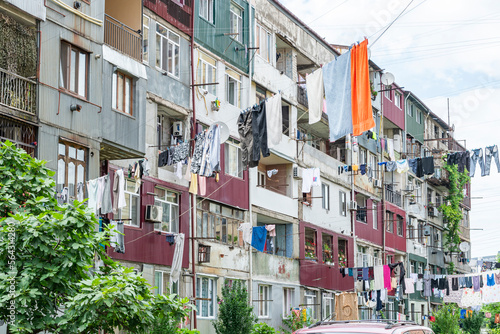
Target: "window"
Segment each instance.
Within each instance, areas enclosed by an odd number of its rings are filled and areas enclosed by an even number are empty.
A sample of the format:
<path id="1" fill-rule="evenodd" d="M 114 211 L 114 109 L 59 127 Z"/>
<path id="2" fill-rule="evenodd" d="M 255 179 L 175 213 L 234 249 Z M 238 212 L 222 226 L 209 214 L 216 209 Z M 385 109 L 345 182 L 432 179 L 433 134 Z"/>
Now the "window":
<path id="1" fill-rule="evenodd" d="M 256 103 L 258 104 L 266 98 L 267 94 L 265 89 L 259 86 L 257 86 L 256 89 Z"/>
<path id="2" fill-rule="evenodd" d="M 317 299 L 317 295 L 316 291 L 305 289 L 304 294 L 304 303 L 306 307 L 307 308 L 311 310 L 311 317 L 316 320 L 316 313 Z"/>
<path id="3" fill-rule="evenodd" d="M 147 63 L 149 62 L 149 28 L 150 20 L 148 16 L 144 15 L 143 16 L 143 45 L 142 43 L 143 49 L 143 60 L 146 64 Z"/>
<path id="4" fill-rule="evenodd" d="M 347 249 L 348 244 L 346 239 L 338 239 L 338 259 L 339 267 L 342 268 L 347 268 L 349 264 L 348 261 L 349 254 L 348 253 L 348 247 Z"/>
<path id="5" fill-rule="evenodd" d="M 216 283 L 214 278 L 206 277 L 202 276 L 198 276 L 196 280 L 196 294 L 199 298 L 203 298 L 203 300 L 197 300 L 196 304 L 198 312 L 197 313 L 198 317 L 207 318 L 213 318 L 215 314 L 215 306 L 216 298 L 215 300 L 216 290 Z"/>
<path id="6" fill-rule="evenodd" d="M 200 4 L 199 15 L 204 19 L 213 24 L 214 22 L 214 0 L 200 0 Z"/>
<path id="7" fill-rule="evenodd" d="M 411 103 L 409 106 L 408 111 L 407 109 L 407 113 L 410 117 L 414 117 L 415 105 Z"/>
<path id="8" fill-rule="evenodd" d="M 202 84 L 208 84 L 216 82 L 216 60 L 200 52 L 199 56 L 198 69 L 198 74 L 197 83 Z M 210 94 L 216 95 L 216 85 L 207 85 L 202 87 L 207 90 Z"/>
<path id="9" fill-rule="evenodd" d="M 401 94 L 399 92 L 395 91 L 394 98 L 395 105 L 399 108 L 401 108 Z"/>
<path id="10" fill-rule="evenodd" d="M 328 184 L 322 183 L 322 208 L 328 210 L 330 210 L 330 188 Z"/>
<path id="11" fill-rule="evenodd" d="M 180 36 L 174 33 L 162 25 L 158 23 L 156 25 L 156 66 L 161 69 L 165 71 L 175 77 L 179 77 L 180 73 L 180 67 L 179 63 L 180 55 Z"/>
<path id="12" fill-rule="evenodd" d="M 339 191 L 339 197 L 340 211 L 340 215 L 342 216 L 346 216 L 347 211 L 346 194 L 345 192 L 341 191 Z"/>
<path id="13" fill-rule="evenodd" d="M 372 213 L 373 225 L 373 229 L 378 229 L 378 218 L 377 203 L 373 202 L 372 205 Z"/>
<path id="14" fill-rule="evenodd" d="M 112 108 L 130 115 L 132 115 L 133 103 L 133 79 L 129 76 L 119 71 L 115 71 L 113 74 L 112 89 Z"/>
<path id="15" fill-rule="evenodd" d="M 359 164 L 366 164 L 367 162 L 367 150 L 365 148 L 359 147 Z"/>
<path id="16" fill-rule="evenodd" d="M 404 230 L 404 218 L 402 216 L 398 215 L 397 216 L 397 235 L 399 236 L 403 236 Z"/>
<path id="17" fill-rule="evenodd" d="M 140 226 L 140 199 L 138 195 L 135 190 L 135 182 L 126 178 L 125 198 L 126 206 L 120 210 L 120 215 L 119 219 L 124 219 L 124 224 L 134 226 Z"/>
<path id="18" fill-rule="evenodd" d="M 410 219 L 408 226 L 407 225 L 408 229 L 406 230 L 408 230 L 407 235 L 408 239 L 413 240 L 414 238 L 414 218 L 410 218 L 412 217 L 408 218 Z"/>
<path id="19" fill-rule="evenodd" d="M 414 321 L 415 321 L 415 303 L 411 303 L 411 320 Z M 423 331 L 418 331 L 418 334 L 419 334 Z M 416 330 L 415 332 L 417 332 Z"/>
<path id="20" fill-rule="evenodd" d="M 174 192 L 157 187 L 153 190 L 156 195 L 154 204 L 163 207 L 162 223 L 155 223 L 154 229 L 159 231 L 177 233 L 179 229 L 179 217 L 178 194 Z"/>
<path id="21" fill-rule="evenodd" d="M 231 37 L 237 41 L 241 43 L 243 43 L 243 35 L 242 24 L 243 26 L 242 20 L 243 10 L 239 7 L 232 3 L 230 5 L 230 29 Z"/>
<path id="22" fill-rule="evenodd" d="M 317 242 L 317 231 L 311 228 L 305 227 L 305 258 L 311 260 L 317 260 L 317 246 L 316 248 Z"/>
<path id="23" fill-rule="evenodd" d="M 422 111 L 418 110 L 417 109 L 417 113 L 416 120 L 418 124 L 422 124 Z"/>
<path id="24" fill-rule="evenodd" d="M 173 283 L 169 281 L 170 276 L 168 273 L 161 271 L 155 271 L 154 286 L 154 294 L 157 295 L 163 295 L 167 294 L 172 293 L 178 294 L 178 282 Z"/>
<path id="25" fill-rule="evenodd" d="M 214 238 L 218 241 L 232 245 L 243 246 L 242 232 L 237 230 L 239 226 L 243 221 L 243 211 L 206 200 L 198 200 L 197 221 L 197 237 Z"/>
<path id="26" fill-rule="evenodd" d="M 416 266 L 417 266 L 415 261 L 410 261 L 410 273 L 416 273 Z"/>
<path id="27" fill-rule="evenodd" d="M 419 221 L 418 226 L 418 241 L 423 244 L 425 242 L 424 229 L 425 225 L 423 221 Z"/>
<path id="28" fill-rule="evenodd" d="M 323 233 L 322 234 L 322 253 L 323 263 L 327 264 L 332 265 L 334 264 L 333 243 L 333 237 L 330 235 Z"/>
<path id="29" fill-rule="evenodd" d="M 259 285 L 258 288 L 258 316 L 260 317 L 264 317 L 266 318 L 270 316 L 269 310 L 270 308 L 270 293 L 271 287 L 267 285 Z"/>
<path id="30" fill-rule="evenodd" d="M 226 68 L 226 101 L 236 107 L 240 107 L 241 101 L 241 76 L 234 71 Z"/>
<path id="31" fill-rule="evenodd" d="M 80 96 L 87 97 L 87 87 L 88 65 L 88 53 L 77 48 L 67 43 L 62 42 L 61 47 L 60 72 L 60 84 L 63 88 Z"/>
<path id="32" fill-rule="evenodd" d="M 322 319 L 326 319 L 330 320 L 332 317 L 335 309 L 334 302 L 334 294 L 330 292 L 324 292 L 323 295 Z"/>
<path id="33" fill-rule="evenodd" d="M 282 133 L 286 135 L 287 136 L 289 136 L 290 118 L 289 106 L 287 105 L 283 105 L 282 108 Z"/>
<path id="34" fill-rule="evenodd" d="M 58 156 L 57 179 L 57 185 L 56 189 L 59 194 L 62 191 L 64 187 L 68 187 L 68 195 L 71 197 L 76 197 L 78 183 L 85 184 L 86 174 L 86 149 L 77 145 L 64 142 L 59 142 L 58 147 Z"/>
<path id="35" fill-rule="evenodd" d="M 258 172 L 258 186 L 265 187 L 266 185 L 266 176 L 265 172 L 259 171 Z"/>
<path id="36" fill-rule="evenodd" d="M 256 40 L 256 46 L 259 48 L 256 53 L 258 54 L 269 63 L 271 60 L 270 56 L 272 53 L 271 35 L 269 31 L 268 31 L 259 24 L 257 22 L 256 27 L 256 32 L 255 36 Z"/>
<path id="37" fill-rule="evenodd" d="M 391 96 L 392 86 L 386 86 L 388 85 L 384 86 L 384 94 L 387 99 L 391 100 Z"/>
<path id="38" fill-rule="evenodd" d="M 290 315 L 293 305 L 294 289 L 290 288 L 284 288 L 283 291 L 283 318 L 288 317 L 286 316 Z"/>
<path id="39" fill-rule="evenodd" d="M 387 232 L 393 233 L 394 227 L 394 222 L 393 213 L 389 211 L 386 211 L 386 219 L 387 228 Z"/>
<path id="40" fill-rule="evenodd" d="M 225 174 L 240 178 L 243 178 L 243 169 L 241 151 L 239 147 L 239 143 L 232 139 L 228 139 L 224 145 L 225 159 Z"/>

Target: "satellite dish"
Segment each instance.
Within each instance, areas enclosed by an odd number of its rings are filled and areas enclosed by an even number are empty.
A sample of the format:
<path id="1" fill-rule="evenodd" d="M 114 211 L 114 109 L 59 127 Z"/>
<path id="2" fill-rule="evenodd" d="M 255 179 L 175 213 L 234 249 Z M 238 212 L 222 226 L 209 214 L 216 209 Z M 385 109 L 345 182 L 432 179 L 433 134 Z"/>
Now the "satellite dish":
<path id="1" fill-rule="evenodd" d="M 465 242 L 460 243 L 459 247 L 461 251 L 466 252 L 470 250 L 470 244 L 468 242 L 464 241 Z"/>
<path id="2" fill-rule="evenodd" d="M 220 132 L 220 142 L 221 144 L 227 141 L 229 137 L 230 134 L 228 126 L 224 122 L 218 121 L 213 124 L 219 126 Z"/>
<path id="3" fill-rule="evenodd" d="M 384 85 L 388 86 L 393 84 L 395 80 L 394 76 L 393 74 L 389 72 L 385 72 L 381 77 L 381 80 Z"/>

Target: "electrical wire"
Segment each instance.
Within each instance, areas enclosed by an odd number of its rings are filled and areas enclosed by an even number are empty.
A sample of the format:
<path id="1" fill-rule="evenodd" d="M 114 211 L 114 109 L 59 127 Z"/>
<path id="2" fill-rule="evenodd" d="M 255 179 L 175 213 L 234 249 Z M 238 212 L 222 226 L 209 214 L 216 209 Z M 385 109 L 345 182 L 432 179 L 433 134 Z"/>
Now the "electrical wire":
<path id="1" fill-rule="evenodd" d="M 411 0 L 410 2 L 396 18 L 389 24 L 381 34 L 382 35 L 379 35 L 375 41 L 370 44 L 370 48 L 372 48 L 374 45 L 385 33 L 396 21 L 406 10 L 413 2 L 415 0 Z M 369 37 L 373 37 L 373 35 Z"/>

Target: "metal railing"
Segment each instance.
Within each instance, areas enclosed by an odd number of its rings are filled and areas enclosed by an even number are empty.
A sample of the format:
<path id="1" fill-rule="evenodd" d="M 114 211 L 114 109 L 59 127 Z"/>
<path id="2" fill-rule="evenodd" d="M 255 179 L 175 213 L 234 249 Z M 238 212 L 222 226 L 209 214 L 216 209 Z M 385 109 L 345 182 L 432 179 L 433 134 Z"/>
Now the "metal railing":
<path id="1" fill-rule="evenodd" d="M 105 13 L 104 30 L 104 42 L 110 46 L 139 61 L 142 61 L 142 35 L 138 32 L 110 16 Z"/>
<path id="2" fill-rule="evenodd" d="M 306 107 L 308 107 L 307 90 L 305 86 L 306 85 L 297 85 L 297 102 Z"/>
<path id="3" fill-rule="evenodd" d="M 28 79 L 6 70 L 0 68 L 0 104 L 15 109 L 34 114 L 36 113 L 36 98 L 37 86 L 36 82 Z"/>
<path id="4" fill-rule="evenodd" d="M 394 191 L 386 186 L 385 191 L 385 196 L 386 200 L 400 207 L 402 206 L 402 197 L 400 192 Z"/>
<path id="5" fill-rule="evenodd" d="M 356 214 L 356 220 L 361 222 L 366 223 L 367 221 L 367 209 L 365 208 L 358 208 Z"/>

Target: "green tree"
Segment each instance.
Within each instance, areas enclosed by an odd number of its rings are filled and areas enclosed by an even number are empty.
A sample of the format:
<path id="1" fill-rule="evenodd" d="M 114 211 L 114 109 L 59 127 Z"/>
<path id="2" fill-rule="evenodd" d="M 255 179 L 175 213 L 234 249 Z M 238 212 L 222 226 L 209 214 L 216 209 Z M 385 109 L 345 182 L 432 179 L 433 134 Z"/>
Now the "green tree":
<path id="1" fill-rule="evenodd" d="M 500 303 L 493 303 L 489 304 L 485 304 L 481 309 L 481 311 L 487 313 L 491 313 L 492 317 L 486 320 L 487 327 L 493 329 L 499 329 L 500 331 L 500 324 L 496 324 L 495 321 L 495 314 L 500 314 Z"/>
<path id="2" fill-rule="evenodd" d="M 430 323 L 433 331 L 437 334 L 455 334 L 462 333 L 462 330 L 460 328 L 460 309 L 454 304 L 449 304 L 442 307 L 438 311 L 433 313 L 434 318 L 435 316 L 435 321 Z"/>
<path id="3" fill-rule="evenodd" d="M 283 320 L 283 325 L 286 327 L 279 327 L 283 334 L 289 334 L 294 332 L 302 328 L 307 327 L 315 323 L 315 320 L 310 317 L 307 313 L 305 309 L 302 309 L 299 314 L 298 314 L 293 311 Z"/>
<path id="4" fill-rule="evenodd" d="M 484 320 L 485 319 L 483 314 L 479 312 L 474 311 L 472 314 L 467 317 L 466 317 L 461 321 L 462 325 L 462 329 L 467 333 L 474 334 L 480 334 L 482 325 Z"/>
<path id="5" fill-rule="evenodd" d="M 268 323 L 260 322 L 262 323 L 258 323 L 254 324 L 251 334 L 274 334 L 279 333 L 272 327 L 267 324 Z"/>
<path id="6" fill-rule="evenodd" d="M 239 280 L 235 280 L 230 284 L 226 283 L 222 290 L 222 298 L 218 298 L 219 308 L 217 320 L 213 321 L 212 322 L 217 334 L 231 334 L 235 333 L 244 334 L 250 334 L 252 330 L 253 325 L 256 321 L 256 317 L 253 311 L 253 306 L 249 306 L 248 293 L 245 284 Z"/>

